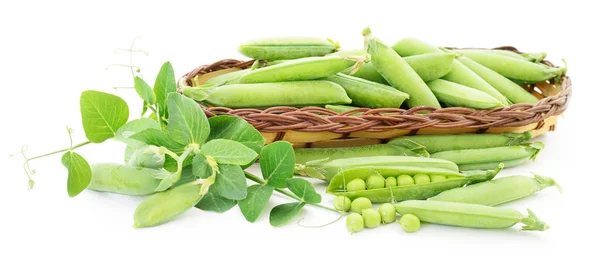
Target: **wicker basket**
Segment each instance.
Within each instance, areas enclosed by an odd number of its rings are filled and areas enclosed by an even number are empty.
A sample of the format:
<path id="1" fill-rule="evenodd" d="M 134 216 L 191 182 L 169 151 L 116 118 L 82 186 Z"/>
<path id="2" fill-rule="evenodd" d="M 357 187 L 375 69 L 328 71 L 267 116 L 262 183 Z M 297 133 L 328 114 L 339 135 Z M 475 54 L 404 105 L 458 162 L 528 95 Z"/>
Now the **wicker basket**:
<path id="1" fill-rule="evenodd" d="M 309 107 L 299 108 L 283 106 L 273 107 L 264 110 L 254 109 L 234 109 L 223 107 L 202 107 L 208 117 L 219 115 L 230 115 L 243 118 L 261 132 L 267 144 L 279 140 L 289 141 L 296 147 L 341 147 L 366 145 L 384 143 L 396 137 L 410 135 L 475 133 L 522 133 L 531 130 L 534 137 L 555 129 L 558 118 L 567 108 L 571 92 L 571 79 L 564 75 L 560 85 L 551 81 L 522 86 L 541 100 L 536 104 L 515 104 L 507 107 L 482 110 L 458 107 L 437 109 L 423 106 L 409 109 L 389 108 L 376 109 L 362 108 L 343 113 L 339 113 L 320 107 Z M 196 83 L 201 84 L 213 77 L 226 73 L 247 68 L 255 61 L 242 61 L 227 59 L 207 65 L 203 65 L 184 75 L 182 79 L 192 86 L 192 79 L 197 76 Z M 516 48 L 505 46 L 494 48 L 519 52 Z M 546 65 L 555 66 L 547 61 L 543 61 Z M 362 113 L 356 117 L 352 115 L 358 112 Z M 427 114 L 419 113 L 426 110 Z"/>

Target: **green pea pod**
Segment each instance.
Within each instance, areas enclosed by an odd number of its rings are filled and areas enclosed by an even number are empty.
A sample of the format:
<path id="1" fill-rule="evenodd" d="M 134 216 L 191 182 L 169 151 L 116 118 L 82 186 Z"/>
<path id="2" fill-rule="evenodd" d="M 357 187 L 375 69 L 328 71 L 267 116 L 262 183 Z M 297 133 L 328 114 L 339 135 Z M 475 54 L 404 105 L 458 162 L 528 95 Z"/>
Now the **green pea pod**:
<path id="1" fill-rule="evenodd" d="M 371 62 L 380 74 L 395 88 L 410 95 L 408 102 L 408 107 L 425 106 L 430 106 L 436 108 L 441 108 L 441 106 L 433 93 L 410 65 L 399 55 L 391 48 L 378 39 L 371 36 L 370 28 L 366 28 L 363 33 L 365 37 L 365 44 L 367 52 L 370 56 Z"/>
<path id="2" fill-rule="evenodd" d="M 443 76 L 442 79 L 473 88 L 486 93 L 500 101 L 504 105 L 510 105 L 510 101 L 492 86 L 478 75 L 472 71 L 459 61 L 455 59 L 450 72 Z M 410 56 L 431 53 L 443 53 L 444 51 L 439 48 L 414 38 L 406 38 L 401 40 L 392 46 L 393 50 L 402 56 Z"/>
<path id="3" fill-rule="evenodd" d="M 513 167 L 518 166 L 529 160 L 532 157 L 530 155 L 516 159 L 508 160 L 496 161 L 483 163 L 461 164 L 460 163 L 459 167 L 461 171 L 470 170 L 482 170 L 493 169 L 499 162 L 503 163 L 505 168 L 509 168 Z"/>
<path id="4" fill-rule="evenodd" d="M 454 202 L 485 205 L 488 206 L 495 206 L 523 198 L 524 198 L 551 186 L 556 186 L 560 192 L 560 186 L 551 178 L 535 174 L 533 178 L 519 175 L 515 175 L 496 179 L 464 187 L 447 190 L 427 200 Z"/>
<path id="5" fill-rule="evenodd" d="M 386 85 L 343 74 L 339 73 L 324 79 L 338 84 L 345 89 L 346 92 L 351 99 L 353 104 L 358 106 L 370 108 L 399 108 L 405 100 L 409 98 L 409 95 L 391 87 Z"/>
<path id="6" fill-rule="evenodd" d="M 215 106 L 223 106 L 231 108 L 265 108 L 275 106 L 295 106 L 300 107 L 313 105 L 318 106 L 323 106 L 327 104 L 350 104 L 352 101 L 347 95 L 343 88 L 334 82 L 322 81 L 305 81 L 283 82 L 268 83 L 246 84 L 238 84 L 226 85 L 211 89 L 206 102 Z"/>
<path id="7" fill-rule="evenodd" d="M 524 158 L 534 160 L 543 147 L 543 143 L 538 141 L 533 143 L 525 144 L 517 146 L 511 146 L 477 149 L 468 149 L 462 150 L 444 151 L 431 154 L 431 158 L 445 159 L 453 162 L 458 165 L 460 170 L 465 170 L 477 168 L 483 168 L 484 164 L 491 164 L 489 165 L 502 163 L 506 165 L 514 165 L 514 163 Z M 477 164 L 475 168 L 473 164 Z"/>
<path id="8" fill-rule="evenodd" d="M 536 62 L 536 63 L 544 60 L 546 56 L 546 53 L 517 53 L 512 51 L 497 49 L 459 49 L 458 51 L 462 53 L 489 53 L 511 57 L 516 59 L 520 59 L 531 62 Z"/>
<path id="9" fill-rule="evenodd" d="M 306 57 L 321 56 L 334 52 L 340 47 L 338 43 L 330 39 L 326 39 L 311 37 L 280 37 L 278 38 L 272 38 L 258 39 L 247 42 L 239 46 L 238 51 L 242 54 L 248 57 L 259 60 L 275 60 L 294 59 Z"/>
<path id="10" fill-rule="evenodd" d="M 439 79 L 428 82 L 427 84 L 439 101 L 440 101 L 451 106 L 465 107 L 477 109 L 489 109 L 503 106 L 500 101 L 484 92 L 460 84 L 440 79 Z"/>
<path id="11" fill-rule="evenodd" d="M 472 52 L 464 52 L 456 51 L 462 54 L 476 62 L 508 78 L 535 83 L 557 78 L 566 74 L 567 69 L 566 67 L 560 68 L 552 67 L 538 63 L 533 63 L 520 59 L 492 53 Z"/>
<path id="12" fill-rule="evenodd" d="M 396 204 L 396 210 L 400 215 L 412 214 L 418 217 L 421 221 L 431 223 L 453 226 L 475 228 L 483 228 L 498 229 L 511 227 L 518 223 L 526 224 L 521 230 L 535 230 L 542 231 L 548 229 L 549 226 L 537 218 L 534 213 L 528 210 L 528 216 L 524 216 L 518 211 L 514 209 L 493 207 L 481 205 L 473 204 L 450 202 L 422 200 L 409 200 Z"/>
<path id="13" fill-rule="evenodd" d="M 353 157 L 384 156 L 418 156 L 429 157 L 429 153 L 423 148 L 410 148 L 389 144 L 375 144 L 377 145 L 354 146 L 350 147 L 330 148 L 294 148 L 296 166 L 297 165 L 305 165 L 308 161 L 323 160 L 332 160 Z"/>
<path id="14" fill-rule="evenodd" d="M 416 55 L 403 58 L 420 77 L 426 82 L 440 78 L 447 74 L 451 69 L 455 55 L 448 53 L 432 53 L 428 54 Z M 364 63 L 353 75 L 351 72 L 353 68 L 349 68 L 341 72 L 342 73 L 384 84 L 389 84 L 377 71 L 371 63 Z M 331 55 L 349 56 L 353 55 L 360 56 L 364 56 L 365 54 L 364 50 L 351 50 L 349 51 L 340 51 Z"/>
<path id="15" fill-rule="evenodd" d="M 351 106 L 345 105 L 325 105 L 325 109 L 326 108 L 335 112 L 342 113 L 356 109 L 360 108 L 358 107 Z M 358 115 L 362 113 L 360 113 L 356 113 L 352 115 Z"/>
<path id="16" fill-rule="evenodd" d="M 424 148 L 430 153 L 435 153 L 443 151 L 471 149 L 477 149 L 497 147 L 517 145 L 529 140 L 533 137 L 531 132 L 526 132 L 524 133 L 483 134 L 458 134 L 436 135 L 420 135 L 400 137 L 389 141 L 388 144 L 398 145 L 410 148 L 416 148 L 420 147 Z"/>
<path id="17" fill-rule="evenodd" d="M 234 84 L 239 82 L 239 78 L 244 75 L 250 72 L 252 70 L 250 69 L 245 69 L 237 71 L 236 71 L 224 74 L 208 79 L 205 83 L 207 85 L 212 85 L 217 86 L 227 84 Z"/>
<path id="18" fill-rule="evenodd" d="M 239 78 L 239 83 L 267 83 L 276 82 L 297 81 L 314 80 L 330 76 L 340 72 L 345 69 L 355 64 L 356 60 L 343 57 L 333 56 L 328 56 L 326 57 L 316 57 L 302 58 L 289 61 L 274 65 L 252 70 Z"/>
<path id="19" fill-rule="evenodd" d="M 513 103 L 523 103 L 534 104 L 538 102 L 538 98 L 533 95 L 520 86 L 509 79 L 484 66 L 481 65 L 466 57 L 462 56 L 457 59 L 470 69 L 495 88 L 506 97 Z"/>
<path id="20" fill-rule="evenodd" d="M 386 166 L 362 166 L 345 170 L 338 173 L 332 178 L 326 190 L 327 193 L 339 196 L 346 196 L 352 200 L 360 197 L 364 197 L 375 203 L 380 203 L 409 200 L 414 199 L 426 199 L 447 190 L 463 186 L 470 183 L 474 180 L 477 182 L 484 176 L 493 178 L 501 168 L 491 175 L 486 172 L 481 172 L 473 173 L 473 176 L 463 174 L 459 172 L 445 169 L 426 167 Z M 357 179 L 366 179 L 372 175 L 380 175 L 384 178 L 402 175 L 416 176 L 417 175 L 438 175 L 446 177 L 444 180 L 434 182 L 418 184 L 404 185 L 391 187 L 348 192 L 345 186 L 351 181 Z"/>
<path id="21" fill-rule="evenodd" d="M 343 170 L 364 166 L 395 166 L 418 167 L 426 167 L 443 169 L 458 172 L 458 166 L 451 161 L 413 156 L 369 156 L 367 157 L 354 157 L 338 159 L 327 161 L 311 161 L 307 162 L 303 171 L 306 172 L 318 172 L 316 173 L 308 176 L 323 175 L 327 181 Z"/>
<path id="22" fill-rule="evenodd" d="M 139 228 L 156 226 L 168 222 L 177 216 L 194 207 L 202 198 L 204 194 L 201 193 L 202 189 L 202 185 L 198 184 L 194 181 L 192 181 L 156 194 L 150 196 L 143 201 L 136 209 L 134 215 L 134 227 Z"/>
<path id="23" fill-rule="evenodd" d="M 128 195 L 140 196 L 153 194 L 162 180 L 155 178 L 164 174 L 164 170 L 153 169 L 119 164 L 107 163 L 91 164 L 92 176 L 91 181 L 87 188 L 91 190 L 105 192 Z"/>

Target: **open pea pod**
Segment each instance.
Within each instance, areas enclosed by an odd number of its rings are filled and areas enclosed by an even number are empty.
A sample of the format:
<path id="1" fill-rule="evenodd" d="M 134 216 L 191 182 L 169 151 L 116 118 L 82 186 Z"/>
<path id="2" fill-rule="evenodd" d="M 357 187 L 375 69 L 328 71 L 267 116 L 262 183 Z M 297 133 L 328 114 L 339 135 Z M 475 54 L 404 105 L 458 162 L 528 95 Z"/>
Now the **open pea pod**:
<path id="1" fill-rule="evenodd" d="M 444 191 L 470 184 L 477 183 L 493 179 L 503 166 L 500 164 L 495 170 L 469 171 L 463 173 L 446 169 L 426 167 L 386 166 L 364 166 L 348 169 L 338 173 L 331 180 L 327 188 L 326 192 L 337 196 L 345 196 L 353 200 L 359 197 L 366 197 L 374 203 L 379 203 L 417 199 L 426 199 L 434 196 Z M 349 182 L 355 179 L 361 179 L 365 180 L 372 175 L 379 175 L 385 178 L 406 175 L 413 177 L 419 174 L 444 176 L 447 179 L 426 183 L 394 186 L 375 189 L 369 189 L 358 191 L 347 191 L 346 187 Z"/>

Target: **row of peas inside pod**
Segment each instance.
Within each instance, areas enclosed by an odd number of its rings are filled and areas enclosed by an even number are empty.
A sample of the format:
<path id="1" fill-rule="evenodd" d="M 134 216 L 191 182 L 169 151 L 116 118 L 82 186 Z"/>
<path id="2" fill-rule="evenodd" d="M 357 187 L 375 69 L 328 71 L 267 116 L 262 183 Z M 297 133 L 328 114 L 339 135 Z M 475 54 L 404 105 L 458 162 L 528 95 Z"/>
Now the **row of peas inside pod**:
<path id="1" fill-rule="evenodd" d="M 352 233 L 360 232 L 365 228 L 375 228 L 382 224 L 388 224 L 396 221 L 397 217 L 395 206 L 390 203 L 384 203 L 376 210 L 369 199 L 363 197 L 357 198 L 352 201 L 347 197 L 343 196 L 339 196 L 334 199 L 334 206 L 337 210 L 347 212 L 351 210 L 353 212 L 348 215 L 346 219 L 346 228 Z M 420 226 L 420 220 L 414 216 L 409 214 L 402 217 L 398 222 L 406 232 L 414 232 L 418 230 Z"/>
<path id="2" fill-rule="evenodd" d="M 372 35 L 370 28 L 365 28 L 361 40 L 364 44 L 364 49 L 345 49 L 336 41 L 314 37 L 278 37 L 258 39 L 241 44 L 238 49 L 239 53 L 257 61 L 248 69 L 231 68 L 193 77 L 191 86 L 182 86 L 183 94 L 208 106 L 222 106 L 232 108 L 256 108 L 261 109 L 277 106 L 318 106 L 341 112 L 359 108 L 412 108 L 417 106 L 448 107 L 465 107 L 477 109 L 488 109 L 520 103 L 535 104 L 541 98 L 527 91 L 524 85 L 559 80 L 566 74 L 566 68 L 551 67 L 543 63 L 546 53 L 519 53 L 503 50 L 467 49 L 446 49 L 412 38 L 401 39 L 393 45 L 387 44 Z"/>

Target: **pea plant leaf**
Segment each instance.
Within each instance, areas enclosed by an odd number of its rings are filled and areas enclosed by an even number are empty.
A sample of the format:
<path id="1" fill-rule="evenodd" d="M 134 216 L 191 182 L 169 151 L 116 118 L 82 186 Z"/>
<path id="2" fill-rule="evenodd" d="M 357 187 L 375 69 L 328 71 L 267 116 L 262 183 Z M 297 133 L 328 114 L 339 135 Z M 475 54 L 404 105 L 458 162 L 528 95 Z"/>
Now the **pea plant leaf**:
<path id="1" fill-rule="evenodd" d="M 273 186 L 266 184 L 259 184 L 248 187 L 247 191 L 247 195 L 245 199 L 238 201 L 239 208 L 247 221 L 251 222 L 255 222 L 258 218 L 264 209 L 268 202 L 274 190 Z"/>
<path id="2" fill-rule="evenodd" d="M 101 143 L 110 138 L 115 137 L 117 130 L 126 123 L 129 117 L 129 109 L 127 103 L 120 97 L 110 94 L 97 91 L 89 90 L 82 92 L 80 99 L 80 108 L 83 127 L 88 140 L 95 143 Z"/>
<path id="3" fill-rule="evenodd" d="M 173 172 L 177 171 L 178 165 L 177 166 L 177 161 L 171 157 L 167 154 L 165 158 L 165 162 L 163 168 L 171 172 Z M 182 166 L 184 167 L 192 165 L 193 159 L 193 155 L 190 155 L 184 159 Z"/>
<path id="4" fill-rule="evenodd" d="M 321 195 L 317 193 L 313 185 L 308 181 L 304 179 L 300 178 L 293 178 L 287 180 L 287 185 L 289 190 L 300 198 L 305 202 L 312 204 L 316 204 L 321 202 Z"/>
<path id="5" fill-rule="evenodd" d="M 172 93 L 168 95 L 167 101 L 169 114 L 169 123 L 167 127 L 170 137 L 175 141 L 182 144 L 204 144 L 210 133 L 210 127 L 206 116 L 198 104 L 191 99 L 176 93 Z"/>
<path id="6" fill-rule="evenodd" d="M 160 129 L 148 128 L 130 136 L 130 138 L 140 141 L 145 144 L 152 145 L 159 147 L 164 147 L 174 152 L 179 153 L 183 152 L 185 145 L 179 143 L 173 140 L 167 133 Z"/>
<path id="7" fill-rule="evenodd" d="M 267 183 L 277 188 L 285 188 L 287 179 L 292 177 L 295 165 L 294 152 L 291 143 L 283 141 L 278 141 L 265 146 L 260 153 L 260 166 L 263 177 Z"/>
<path id="8" fill-rule="evenodd" d="M 182 169 L 181 177 L 180 178 L 173 186 L 174 187 L 187 183 L 191 182 L 197 179 L 197 177 L 193 174 L 192 167 L 193 166 L 187 166 Z"/>
<path id="9" fill-rule="evenodd" d="M 210 117 L 209 122 L 211 131 L 208 140 L 219 139 L 226 139 L 236 141 L 255 151 L 255 152 L 259 154 L 265 142 L 264 138 L 259 131 L 254 128 L 250 123 L 238 117 L 232 116 L 223 116 Z"/>
<path id="10" fill-rule="evenodd" d="M 147 129 L 153 129 L 160 130 L 160 124 L 152 119 L 146 118 L 139 118 L 141 119 L 136 119 L 129 122 L 124 125 L 118 129 L 116 133 L 115 140 L 123 142 L 131 146 L 139 146 L 147 143 L 141 141 L 130 138 L 131 136 Z"/>
<path id="11" fill-rule="evenodd" d="M 199 154 L 195 154 L 193 158 L 192 165 L 192 172 L 194 176 L 200 178 L 205 178 L 203 179 L 210 177 L 212 174 L 212 168 L 208 163 L 206 159 L 203 155 Z"/>
<path id="12" fill-rule="evenodd" d="M 174 71 L 172 66 L 170 62 L 165 62 L 162 66 L 156 78 L 154 85 L 154 91 L 156 98 L 156 102 L 158 106 L 159 117 L 161 120 L 168 118 L 167 101 L 168 94 L 177 92 L 176 81 Z"/>
<path id="13" fill-rule="evenodd" d="M 71 151 L 64 153 L 61 160 L 63 165 L 67 168 L 68 172 L 67 187 L 68 195 L 71 197 L 75 197 L 87 187 L 91 181 L 92 173 L 91 169 L 87 161 L 81 156 L 74 152 Z"/>
<path id="14" fill-rule="evenodd" d="M 295 202 L 293 203 L 288 203 L 277 206 L 271 210 L 270 215 L 270 225 L 277 227 L 282 226 L 288 223 L 296 217 L 302 210 L 306 203 L 304 202 Z"/>
<path id="15" fill-rule="evenodd" d="M 141 78 L 137 76 L 134 79 L 134 87 L 138 95 L 141 97 L 144 102 L 144 108 L 148 108 L 147 107 L 148 104 L 152 105 L 156 103 L 157 97 L 156 99 L 156 95 L 150 86 Z"/>
<path id="16" fill-rule="evenodd" d="M 212 186 L 217 194 L 225 198 L 236 200 L 241 200 L 245 198 L 247 194 L 247 185 L 245 176 L 241 167 L 237 165 L 219 164 L 219 170 L 216 176 L 215 182 Z"/>
<path id="17" fill-rule="evenodd" d="M 229 140 L 223 139 L 215 139 L 208 142 L 201 147 L 201 151 L 204 155 L 213 157 L 217 162 L 221 164 L 225 164 L 244 165 L 250 163 L 255 160 L 258 155 L 255 151 L 236 141 Z"/>
<path id="18" fill-rule="evenodd" d="M 219 213 L 223 213 L 229 210 L 234 207 L 238 203 L 234 200 L 228 199 L 218 195 L 214 192 L 214 188 L 211 187 L 206 195 L 196 204 L 196 208 L 207 211 L 211 211 Z"/>

